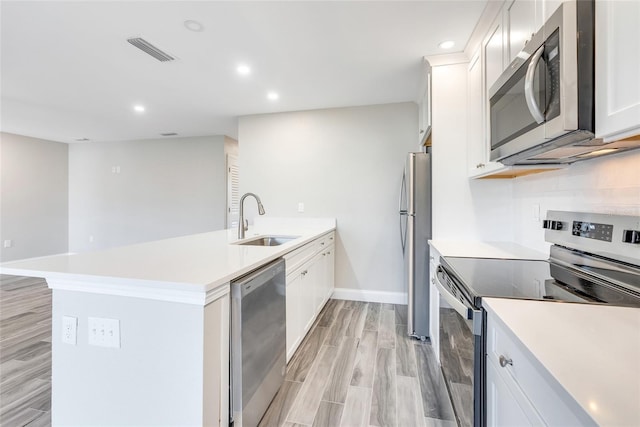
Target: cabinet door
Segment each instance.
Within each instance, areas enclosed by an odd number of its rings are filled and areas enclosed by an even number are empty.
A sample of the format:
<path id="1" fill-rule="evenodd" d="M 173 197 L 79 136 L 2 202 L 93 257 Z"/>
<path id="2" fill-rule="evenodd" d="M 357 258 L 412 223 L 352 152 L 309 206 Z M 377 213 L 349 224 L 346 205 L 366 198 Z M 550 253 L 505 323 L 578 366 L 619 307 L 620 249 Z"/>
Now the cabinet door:
<path id="1" fill-rule="evenodd" d="M 505 66 L 508 66 L 531 38 L 535 30 L 536 22 L 536 5 L 537 1 L 529 0 L 514 0 L 506 2 L 504 10 L 505 32 L 507 37 L 506 44 L 507 48 L 506 50 L 507 54 Z"/>
<path id="2" fill-rule="evenodd" d="M 439 332 L 439 323 L 440 295 L 435 284 L 437 267 L 440 262 L 440 253 L 430 245 L 429 249 L 430 253 L 429 257 L 430 261 L 430 277 L 429 281 L 430 289 L 429 315 L 430 329 L 430 340 L 438 363 L 440 363 Z"/>
<path id="3" fill-rule="evenodd" d="M 324 251 L 317 255 L 313 262 L 313 264 L 310 268 L 310 275 L 312 276 L 313 284 L 313 289 L 314 303 L 313 301 L 314 316 L 319 313 L 324 302 L 325 290 L 325 274 L 326 254 L 326 250 L 322 250 Z"/>
<path id="4" fill-rule="evenodd" d="M 327 250 L 327 254 L 325 262 L 325 301 L 330 298 L 334 290 L 335 284 L 335 245 L 330 245 Z"/>
<path id="5" fill-rule="evenodd" d="M 301 284 L 302 276 L 299 272 L 287 276 L 286 297 L 286 344 L 287 362 L 290 360 L 302 339 L 303 326 L 301 316 Z"/>
<path id="6" fill-rule="evenodd" d="M 606 141 L 610 141 L 640 134 L 640 24 L 640 1 L 596 1 L 596 136 L 601 137 Z"/>
<path id="7" fill-rule="evenodd" d="M 543 0 L 542 3 L 543 14 L 540 20 L 540 26 L 542 26 L 550 17 L 561 5 L 565 0 Z"/>
<path id="8" fill-rule="evenodd" d="M 316 310 L 316 288 L 318 280 L 317 279 L 317 261 L 312 261 L 308 266 L 304 268 L 302 272 L 300 305 L 301 311 L 301 315 L 302 335 L 304 335 L 310 328 L 315 318 Z"/>
<path id="9" fill-rule="evenodd" d="M 467 153 L 468 167 L 471 174 L 484 167 L 487 159 L 488 149 L 484 121 L 484 114 L 485 110 L 484 105 L 486 98 L 483 93 L 482 80 L 482 64 L 479 51 L 471 60 L 468 72 L 467 93 L 468 112 L 467 117 Z"/>
<path id="10" fill-rule="evenodd" d="M 429 135 L 431 131 L 432 122 L 431 107 L 431 68 L 428 62 L 423 63 L 424 68 L 423 71 L 423 79 L 424 77 L 423 86 L 424 88 L 420 96 L 418 104 L 418 143 L 422 146 Z"/>
<path id="11" fill-rule="evenodd" d="M 503 36 L 503 32 L 502 13 L 499 13 L 490 28 L 491 28 L 483 43 L 485 86 L 487 93 L 501 74 L 505 67 L 503 49 L 504 45 Z"/>
<path id="12" fill-rule="evenodd" d="M 520 406 L 516 398 L 498 372 L 494 362 L 487 360 L 487 370 L 486 374 L 487 388 L 487 426 L 491 427 L 504 426 L 528 426 L 534 425 Z M 542 421 L 539 425 L 545 425 Z"/>

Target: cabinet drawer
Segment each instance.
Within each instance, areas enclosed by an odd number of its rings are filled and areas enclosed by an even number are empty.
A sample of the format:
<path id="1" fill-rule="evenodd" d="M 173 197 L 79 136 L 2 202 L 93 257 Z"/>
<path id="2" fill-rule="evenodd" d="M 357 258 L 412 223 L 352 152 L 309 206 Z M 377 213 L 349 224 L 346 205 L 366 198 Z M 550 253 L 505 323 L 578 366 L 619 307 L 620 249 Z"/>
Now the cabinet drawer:
<path id="1" fill-rule="evenodd" d="M 287 275 L 291 274 L 295 270 L 302 266 L 305 262 L 311 259 L 317 251 L 317 247 L 314 241 L 303 246 L 289 253 L 284 255 L 285 260 L 286 264 L 286 269 Z"/>
<path id="2" fill-rule="evenodd" d="M 489 314 L 487 322 L 487 365 L 492 364 L 498 368 L 505 381 L 512 379 L 518 388 L 533 406 L 547 425 L 579 426 L 595 425 L 592 420 L 566 392 L 562 387 L 529 351 L 522 345 L 508 328 Z M 500 363 L 500 355 L 512 363 L 502 367 Z"/>
<path id="3" fill-rule="evenodd" d="M 317 239 L 320 251 L 331 245 L 335 243 L 335 232 L 331 232 Z"/>

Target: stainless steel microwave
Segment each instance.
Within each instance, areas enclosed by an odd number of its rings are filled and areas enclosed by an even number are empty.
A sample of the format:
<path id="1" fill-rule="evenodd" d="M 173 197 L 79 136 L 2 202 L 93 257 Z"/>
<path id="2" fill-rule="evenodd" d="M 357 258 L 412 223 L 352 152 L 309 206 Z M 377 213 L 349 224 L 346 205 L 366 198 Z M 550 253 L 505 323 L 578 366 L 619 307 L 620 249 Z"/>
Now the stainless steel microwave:
<path id="1" fill-rule="evenodd" d="M 594 33 L 595 5 L 593 0 L 565 1 L 559 8 L 530 40 L 492 87 L 489 91 L 489 116 L 491 159 L 509 165 L 525 164 L 570 163 L 581 159 L 581 155 L 602 148 L 602 141 L 594 139 L 595 124 L 594 97 Z"/>

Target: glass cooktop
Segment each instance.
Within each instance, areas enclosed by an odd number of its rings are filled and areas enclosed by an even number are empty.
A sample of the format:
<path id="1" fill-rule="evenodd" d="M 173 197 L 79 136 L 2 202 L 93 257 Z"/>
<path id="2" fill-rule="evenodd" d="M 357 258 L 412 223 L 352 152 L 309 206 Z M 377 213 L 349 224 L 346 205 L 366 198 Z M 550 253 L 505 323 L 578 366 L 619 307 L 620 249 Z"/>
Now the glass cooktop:
<path id="1" fill-rule="evenodd" d="M 443 257 L 440 263 L 474 305 L 479 306 L 482 297 L 494 297 L 561 301 L 587 303 L 600 303 L 640 307 L 640 297 L 617 287 L 610 286 L 576 273 L 569 269 L 547 261 L 479 258 Z"/>

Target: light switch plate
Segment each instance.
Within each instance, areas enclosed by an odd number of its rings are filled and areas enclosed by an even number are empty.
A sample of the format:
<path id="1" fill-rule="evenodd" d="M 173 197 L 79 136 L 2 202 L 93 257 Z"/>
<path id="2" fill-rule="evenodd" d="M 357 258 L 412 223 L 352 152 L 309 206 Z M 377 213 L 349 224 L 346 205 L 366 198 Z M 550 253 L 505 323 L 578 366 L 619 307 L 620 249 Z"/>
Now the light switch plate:
<path id="1" fill-rule="evenodd" d="M 304 209 L 304 204 L 303 202 L 299 202 L 298 205 L 298 211 L 299 213 L 303 213 L 305 208 Z"/>
<path id="2" fill-rule="evenodd" d="M 89 345 L 114 348 L 120 348 L 120 334 L 119 319 L 113 319 L 89 317 L 88 320 L 88 339 Z"/>

